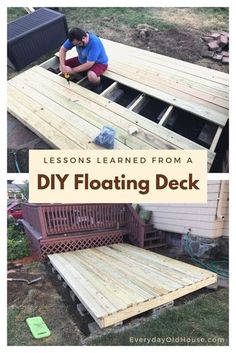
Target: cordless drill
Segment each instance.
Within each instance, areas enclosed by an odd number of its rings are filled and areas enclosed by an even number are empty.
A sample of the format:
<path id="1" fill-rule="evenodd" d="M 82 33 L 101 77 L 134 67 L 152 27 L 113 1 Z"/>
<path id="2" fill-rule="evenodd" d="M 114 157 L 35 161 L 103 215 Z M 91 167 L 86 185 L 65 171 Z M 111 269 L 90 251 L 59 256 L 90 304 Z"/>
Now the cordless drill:
<path id="1" fill-rule="evenodd" d="M 64 73 L 64 76 L 70 86 L 70 75 L 68 73 Z"/>

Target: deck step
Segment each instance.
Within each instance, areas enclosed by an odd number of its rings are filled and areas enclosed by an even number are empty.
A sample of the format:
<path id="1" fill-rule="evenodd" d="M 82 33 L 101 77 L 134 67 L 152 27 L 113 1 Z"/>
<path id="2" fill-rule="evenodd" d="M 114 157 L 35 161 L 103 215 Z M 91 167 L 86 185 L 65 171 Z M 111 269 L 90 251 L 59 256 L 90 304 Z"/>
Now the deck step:
<path id="1" fill-rule="evenodd" d="M 159 240 L 162 241 L 163 239 L 163 238 L 157 235 L 158 236 L 156 236 L 145 238 L 144 239 L 145 243 L 147 241 L 155 240 Z"/>
<path id="2" fill-rule="evenodd" d="M 152 231 L 154 229 L 155 229 L 153 224 L 145 224 L 144 229 L 145 232 Z"/>
<path id="3" fill-rule="evenodd" d="M 154 230 L 145 231 L 145 235 L 156 233 L 157 233 L 157 229 L 152 229 Z"/>
<path id="4" fill-rule="evenodd" d="M 148 250 L 153 249 L 159 248 L 163 248 L 167 247 L 167 244 L 166 243 L 162 243 L 160 244 L 156 244 L 144 245 L 144 249 Z"/>

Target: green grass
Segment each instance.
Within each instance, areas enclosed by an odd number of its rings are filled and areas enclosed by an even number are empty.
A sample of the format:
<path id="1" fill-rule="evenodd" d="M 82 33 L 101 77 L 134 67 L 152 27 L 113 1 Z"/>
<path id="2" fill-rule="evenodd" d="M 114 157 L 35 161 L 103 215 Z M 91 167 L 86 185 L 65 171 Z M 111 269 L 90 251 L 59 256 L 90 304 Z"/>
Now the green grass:
<path id="1" fill-rule="evenodd" d="M 229 8 L 227 7 L 193 7 L 192 10 L 197 13 L 205 14 L 207 16 L 218 16 L 222 17 L 226 20 L 228 19 L 229 15 Z"/>
<path id="2" fill-rule="evenodd" d="M 81 332 L 76 324 L 62 295 L 58 293 L 46 274 L 44 265 L 40 262 L 25 266 L 25 270 L 36 276 L 40 275 L 46 278 L 33 287 L 24 288 L 25 285 L 19 286 L 18 295 L 11 297 L 11 304 L 8 308 L 8 345 L 14 346 L 27 345 L 64 345 L 62 346 L 79 345 L 115 345 L 119 346 L 128 345 L 217 345 L 228 345 L 228 289 L 221 289 L 197 296 L 191 301 L 185 298 L 185 303 L 167 310 L 158 318 L 152 319 L 147 317 L 142 319 L 142 323 L 134 328 L 132 325 L 136 320 L 131 320 L 126 330 L 114 333 L 105 333 L 100 336 L 90 336 L 82 340 Z M 38 316 L 42 316 L 52 333 L 49 338 L 38 340 L 34 340 L 25 322 L 27 317 Z M 178 339 L 179 336 L 192 341 L 190 342 L 169 342 L 167 338 L 171 338 Z M 141 338 L 145 338 L 154 339 L 150 343 L 137 341 Z M 203 342 L 196 342 L 197 338 L 203 340 Z"/>
<path id="3" fill-rule="evenodd" d="M 153 9 L 145 7 L 141 8 L 121 8 L 112 7 L 108 8 L 64 8 L 64 12 L 66 16 L 68 21 L 69 27 L 78 26 L 86 29 L 84 30 L 90 30 L 89 25 L 90 27 L 92 22 L 92 30 L 101 30 L 105 28 L 115 29 L 118 31 L 124 31 L 124 26 L 127 30 L 130 28 L 135 28 L 138 24 L 143 23 L 148 23 L 148 24 L 158 28 L 160 30 L 164 30 L 169 28 L 172 26 L 170 24 L 165 22 L 163 19 L 153 16 Z M 96 17 L 96 21 L 94 20 Z"/>
<path id="4" fill-rule="evenodd" d="M 222 289 L 199 297 L 188 303 L 165 311 L 159 318 L 153 319 L 148 319 L 138 327 L 128 329 L 125 331 L 104 335 L 95 339 L 90 337 L 85 340 L 83 344 L 97 346 L 115 345 L 120 346 L 127 345 L 159 345 L 179 345 L 183 346 L 187 345 L 191 346 L 200 345 L 228 345 L 228 289 Z M 62 345 L 66 346 L 75 345 L 81 345 L 81 341 L 77 330 L 72 322 L 60 297 L 52 290 L 48 291 L 48 297 L 43 298 L 45 302 L 41 302 L 37 290 L 31 289 L 31 300 L 18 307 L 14 305 L 8 309 L 8 345 Z M 38 315 L 38 314 L 43 316 L 48 326 L 52 331 L 52 337 L 38 341 L 33 339 L 25 322 L 26 317 Z M 152 340 L 148 342 L 147 339 Z M 57 311 L 61 308 L 60 312 Z"/>
<path id="5" fill-rule="evenodd" d="M 158 318 L 150 320 L 138 327 L 114 334 L 110 334 L 98 338 L 88 343 L 91 345 L 228 345 L 228 289 L 223 289 L 202 296 L 188 303 L 166 311 Z M 153 339 L 153 342 L 142 342 L 137 340 L 144 337 Z M 190 340 L 190 342 L 178 342 L 178 336 Z M 173 338 L 177 341 L 173 342 L 167 342 Z M 166 340 L 164 344 L 160 342 L 161 339 Z M 196 342 L 202 338 L 203 342 Z"/>
<path id="6" fill-rule="evenodd" d="M 228 8 L 216 7 L 204 7 L 172 8 L 164 7 L 160 8 L 146 7 L 135 8 L 131 7 L 76 7 L 65 7 L 61 9 L 65 13 L 69 28 L 76 26 L 96 33 L 109 39 L 115 36 L 117 41 L 123 42 L 125 38 L 129 38 L 129 34 L 139 24 L 147 24 L 156 28 L 160 31 L 164 31 L 173 28 L 184 28 L 187 30 L 195 29 L 201 31 L 227 30 L 228 26 L 229 14 Z M 12 7 L 8 9 L 8 22 L 26 14 L 26 12 L 22 7 Z"/>

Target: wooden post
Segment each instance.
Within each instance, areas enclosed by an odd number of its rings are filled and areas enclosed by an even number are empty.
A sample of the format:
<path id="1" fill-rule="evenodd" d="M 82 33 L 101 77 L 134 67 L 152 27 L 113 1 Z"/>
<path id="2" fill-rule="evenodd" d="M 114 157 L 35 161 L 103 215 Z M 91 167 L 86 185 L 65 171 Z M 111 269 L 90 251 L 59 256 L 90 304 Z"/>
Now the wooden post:
<path id="1" fill-rule="evenodd" d="M 45 219 L 43 211 L 43 206 L 39 206 L 37 210 L 38 212 L 38 216 L 41 229 L 42 238 L 44 239 L 47 238 L 47 231 L 46 226 Z"/>

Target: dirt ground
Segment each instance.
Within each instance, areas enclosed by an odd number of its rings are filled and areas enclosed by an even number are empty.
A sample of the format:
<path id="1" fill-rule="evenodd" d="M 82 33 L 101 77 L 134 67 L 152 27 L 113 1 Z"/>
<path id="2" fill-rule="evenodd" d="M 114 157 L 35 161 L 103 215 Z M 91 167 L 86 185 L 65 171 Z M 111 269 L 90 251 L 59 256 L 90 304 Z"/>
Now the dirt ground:
<path id="1" fill-rule="evenodd" d="M 140 14 L 135 13 L 130 8 L 123 11 L 121 10 L 109 8 L 105 10 L 81 9 L 64 8 L 64 12 L 68 19 L 71 26 L 78 26 L 78 17 L 79 17 L 79 25 L 87 30 L 95 31 L 101 37 L 161 54 L 220 71 L 228 72 L 228 65 L 224 65 L 211 59 L 207 59 L 202 57 L 207 47 L 201 38 L 207 34 L 219 31 L 228 31 L 228 18 L 227 11 L 219 9 L 214 10 L 211 8 L 170 8 L 140 8 Z M 140 33 L 140 26 L 147 27 L 147 35 L 143 37 Z M 92 13 L 96 11 L 96 22 Z M 76 10 L 79 16 L 76 17 Z"/>
<path id="2" fill-rule="evenodd" d="M 8 282 L 8 345 L 80 345 L 80 340 L 83 335 L 79 329 L 80 323 L 78 320 L 79 315 L 75 315 L 77 312 L 75 308 L 70 302 L 71 300 L 68 294 L 61 284 L 50 271 L 46 264 L 38 262 L 34 262 L 23 266 L 8 274 L 8 277 L 15 278 L 22 278 L 30 280 L 41 277 L 41 280 L 36 283 L 29 285 L 23 282 Z M 51 331 L 53 335 L 39 341 L 34 339 L 31 334 L 25 320 L 33 316 L 41 316 Z"/>

